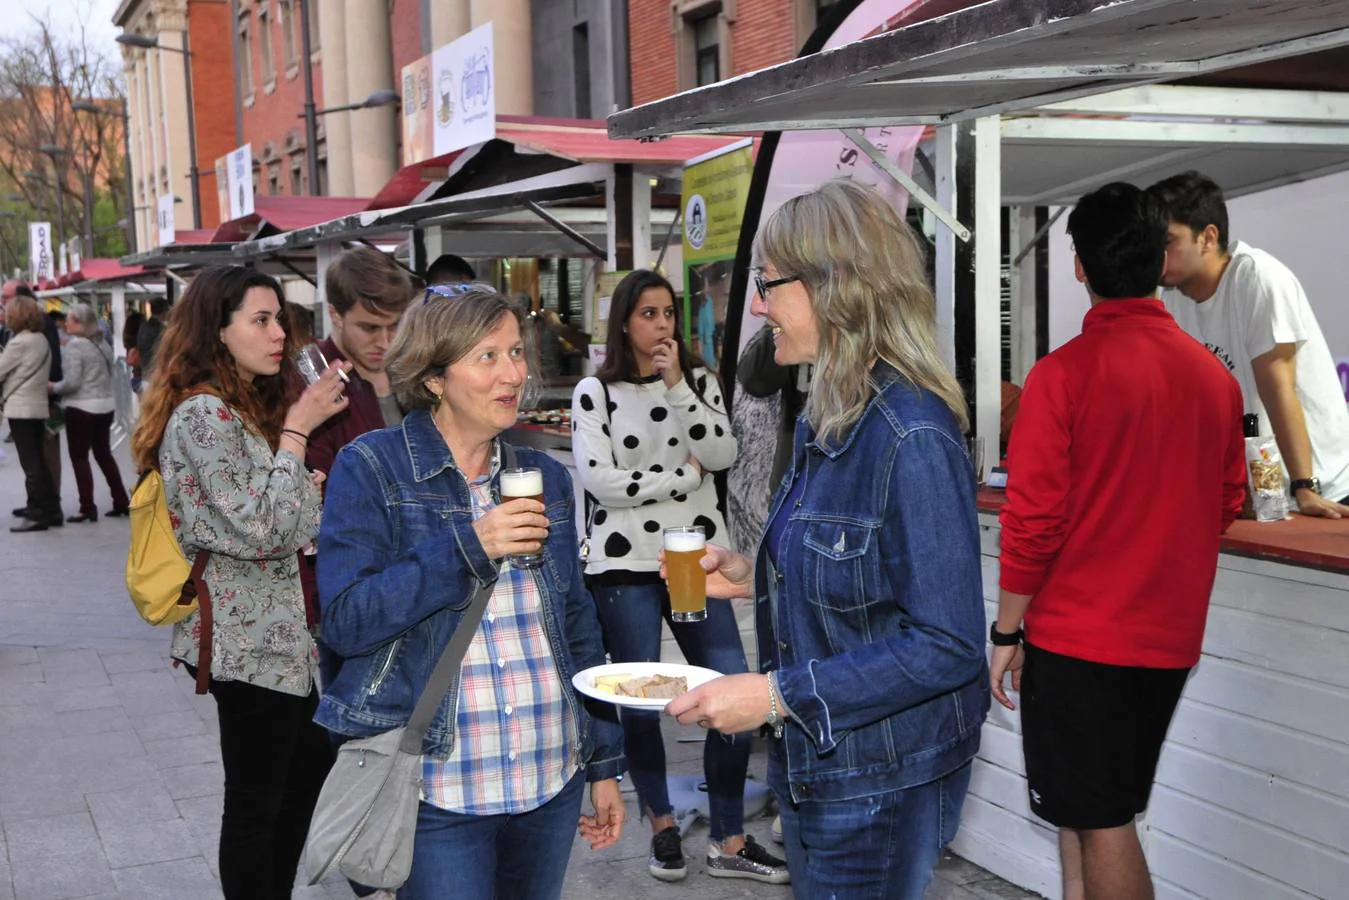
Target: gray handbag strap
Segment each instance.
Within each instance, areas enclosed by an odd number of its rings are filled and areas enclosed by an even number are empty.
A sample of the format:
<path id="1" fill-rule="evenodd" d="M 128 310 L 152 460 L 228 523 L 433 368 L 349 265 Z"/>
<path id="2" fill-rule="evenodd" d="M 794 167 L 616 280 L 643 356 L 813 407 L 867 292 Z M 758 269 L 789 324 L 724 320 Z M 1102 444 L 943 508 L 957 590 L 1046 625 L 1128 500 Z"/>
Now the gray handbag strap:
<path id="1" fill-rule="evenodd" d="M 442 653 L 417 702 L 402 735 L 399 750 L 409 754 L 421 754 L 424 737 L 451 684 L 459 671 L 463 660 L 481 621 L 496 584 L 496 578 L 489 582 L 476 587 L 460 621 Z M 500 441 L 506 468 L 515 468 L 517 464 L 514 448 L 504 441 Z"/>

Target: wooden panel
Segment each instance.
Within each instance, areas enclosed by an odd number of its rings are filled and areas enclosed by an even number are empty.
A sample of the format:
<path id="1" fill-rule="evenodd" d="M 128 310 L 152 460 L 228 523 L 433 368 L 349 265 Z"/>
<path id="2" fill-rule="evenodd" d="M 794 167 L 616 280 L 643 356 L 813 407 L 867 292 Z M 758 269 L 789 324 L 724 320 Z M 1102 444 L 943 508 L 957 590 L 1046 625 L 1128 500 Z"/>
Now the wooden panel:
<path id="1" fill-rule="evenodd" d="M 1219 857 L 1188 844 L 1164 833 L 1153 833 L 1150 837 L 1149 867 L 1155 876 L 1201 897 L 1216 900 L 1310 900 L 1306 893 L 1276 882 L 1232 860 Z"/>
<path id="2" fill-rule="evenodd" d="M 1349 604 L 1345 603 L 1345 583 L 1337 587 L 1301 581 L 1302 574 L 1308 571 L 1284 565 L 1278 570 L 1283 577 L 1266 574 L 1256 574 L 1220 568 L 1217 574 L 1212 600 L 1213 605 L 1246 611 L 1281 620 L 1288 620 L 1349 632 Z"/>
<path id="3" fill-rule="evenodd" d="M 1010 731 L 995 724 L 986 723 L 982 731 L 979 757 L 994 765 L 1024 777 L 1024 758 L 1020 733 Z"/>
<path id="4" fill-rule="evenodd" d="M 1201 896 L 1171 883 L 1159 877 L 1153 871 L 1154 900 L 1204 900 Z"/>
<path id="5" fill-rule="evenodd" d="M 967 796 L 962 812 L 960 830 L 951 845 L 953 852 L 1011 882 L 1055 900 L 1061 897 L 1060 875 L 1056 832 L 1047 827 L 1026 819 L 971 794 Z"/>
<path id="6" fill-rule="evenodd" d="M 1226 659 L 1205 655 L 1188 682 L 1184 694 L 1185 699 L 1220 708 L 1344 744 L 1349 744 L 1349 690 L 1291 676 Z"/>
<path id="7" fill-rule="evenodd" d="M 1341 687 L 1349 687 L 1349 666 L 1345 665 L 1345 650 L 1349 645 L 1349 634 L 1325 627 L 1273 618 L 1214 605 L 1210 607 L 1203 647 L 1204 654 L 1245 662 L 1259 667 Z M 1346 603 L 1345 595 L 1341 595 L 1341 602 Z"/>

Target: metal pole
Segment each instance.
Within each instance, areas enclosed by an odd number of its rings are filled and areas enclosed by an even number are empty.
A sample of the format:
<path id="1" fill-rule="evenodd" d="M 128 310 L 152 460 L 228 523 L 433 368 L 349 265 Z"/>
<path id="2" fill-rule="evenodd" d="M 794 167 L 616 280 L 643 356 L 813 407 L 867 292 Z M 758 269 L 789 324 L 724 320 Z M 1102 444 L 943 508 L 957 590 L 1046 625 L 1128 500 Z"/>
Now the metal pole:
<path id="1" fill-rule="evenodd" d="M 57 207 L 57 225 L 59 245 L 65 245 L 64 212 L 63 194 L 64 190 L 64 174 L 60 169 L 55 157 L 52 158 L 54 174 L 56 181 L 54 186 L 56 195 Z"/>
<path id="2" fill-rule="evenodd" d="M 84 241 L 86 258 L 92 258 L 96 255 L 94 251 L 93 206 L 92 172 L 88 170 L 82 173 L 83 189 L 84 221 Z"/>
<path id="3" fill-rule="evenodd" d="M 126 201 L 125 216 L 127 223 L 126 232 L 127 250 L 130 255 L 137 252 L 133 174 L 131 155 L 130 117 L 128 99 L 124 96 L 122 100 L 122 122 L 124 137 L 124 161 L 126 188 Z"/>
<path id="4" fill-rule="evenodd" d="M 321 194 L 318 176 L 316 121 L 311 53 L 311 41 L 309 7 L 310 0 L 299 0 L 299 14 L 301 18 L 302 68 L 304 76 L 304 109 L 306 152 L 306 164 L 309 183 L 309 193 L 315 197 Z"/>
<path id="5" fill-rule="evenodd" d="M 191 197 L 193 206 L 193 227 L 199 231 L 202 227 L 201 208 L 194 105 L 193 82 L 191 67 L 192 57 L 190 49 L 188 29 L 184 29 L 182 33 L 186 95 L 187 103 L 187 123 L 189 135 L 189 173 Z"/>

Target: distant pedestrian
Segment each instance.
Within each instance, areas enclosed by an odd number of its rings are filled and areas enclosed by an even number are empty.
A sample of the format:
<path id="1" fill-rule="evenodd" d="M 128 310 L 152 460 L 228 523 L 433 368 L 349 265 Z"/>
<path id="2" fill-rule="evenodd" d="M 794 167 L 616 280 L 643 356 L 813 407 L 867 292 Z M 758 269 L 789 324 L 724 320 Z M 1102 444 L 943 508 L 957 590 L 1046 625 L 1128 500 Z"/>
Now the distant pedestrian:
<path id="1" fill-rule="evenodd" d="M 137 334 L 136 343 L 138 363 L 141 368 L 143 382 L 149 383 L 153 376 L 154 363 L 157 351 L 172 305 L 168 298 L 155 298 L 151 303 L 151 317 L 142 324 Z"/>
<path id="2" fill-rule="evenodd" d="M 298 396 L 290 376 L 294 367 L 282 291 L 273 278 L 236 266 L 217 266 L 198 272 L 171 318 L 161 345 L 163 363 L 147 392 L 132 448 L 139 469 L 159 468 L 177 537 L 189 559 L 204 549 L 211 553 L 204 575 L 213 608 L 210 690 L 216 701 L 225 784 L 218 866 L 226 900 L 278 900 L 290 898 L 312 811 L 333 757 L 327 734 L 311 721 L 317 704 L 315 648 L 306 624 L 296 553 L 317 534 L 321 501 L 319 488 L 303 466 L 308 434 L 347 405 L 336 365 Z M 202 624 L 196 612 L 175 626 L 171 654 L 194 674 Z"/>
<path id="3" fill-rule="evenodd" d="M 42 455 L 53 485 L 58 509 L 60 505 L 62 470 L 60 446 L 60 427 L 53 418 L 58 412 L 58 404 L 49 398 L 47 422 L 55 427 L 44 428 L 42 436 Z M 47 340 L 50 351 L 48 381 L 57 382 L 63 379 L 61 353 L 60 330 L 55 320 L 47 315 L 42 315 L 42 330 Z M 8 281 L 0 289 L 0 302 L 6 302 L 15 297 L 24 297 L 34 300 L 41 315 L 42 305 L 30 286 L 22 282 Z M 58 516 L 59 521 L 52 522 L 52 526 L 60 526 L 65 520 Z"/>
<path id="4" fill-rule="evenodd" d="M 466 283 L 475 281 L 477 276 L 473 267 L 463 258 L 454 254 L 442 254 L 431 264 L 426 273 L 426 285 Z"/>
<path id="5" fill-rule="evenodd" d="M 24 506 L 14 510 L 14 515 L 26 521 L 9 529 L 15 533 L 44 531 L 63 522 L 59 499 L 43 454 L 45 426 L 48 415 L 47 375 L 50 369 L 50 348 L 43 334 L 43 316 L 35 300 L 25 296 L 16 296 L 6 303 L 6 317 L 13 334 L 6 349 L 0 355 L 0 406 L 8 421 L 25 478 L 27 498 Z"/>
<path id="6" fill-rule="evenodd" d="M 96 522 L 98 518 L 89 455 L 91 451 L 108 485 L 112 498 L 110 517 L 126 516 L 129 508 L 129 499 L 110 445 L 110 434 L 115 408 L 113 393 L 114 364 L 113 351 L 105 344 L 99 322 L 90 306 L 77 302 L 68 309 L 64 328 L 70 337 L 63 351 L 65 379 L 50 385 L 51 395 L 63 399 L 68 437 L 68 450 L 79 493 L 79 513 L 67 520 L 74 523 Z"/>

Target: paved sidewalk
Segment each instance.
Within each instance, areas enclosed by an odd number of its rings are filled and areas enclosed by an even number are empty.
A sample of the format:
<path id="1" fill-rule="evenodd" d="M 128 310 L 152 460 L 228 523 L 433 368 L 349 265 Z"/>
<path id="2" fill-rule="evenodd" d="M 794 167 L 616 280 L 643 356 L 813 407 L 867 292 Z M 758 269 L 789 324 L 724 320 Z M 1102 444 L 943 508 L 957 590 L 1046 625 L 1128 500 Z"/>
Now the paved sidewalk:
<path id="1" fill-rule="evenodd" d="M 222 773 L 213 700 L 195 696 L 187 674 L 169 668 L 167 630 L 149 628 L 135 614 L 122 584 L 128 526 L 125 520 L 106 520 L 24 535 L 8 534 L 8 510 L 23 504 L 23 476 L 11 444 L 0 444 L 6 455 L 0 469 L 0 667 L 0 900 L 66 900 L 71 897 L 134 900 L 210 900 L 221 897 L 214 861 L 222 802 Z M 658 883 L 644 872 L 649 829 L 636 820 L 618 846 L 596 854 L 577 841 L 565 897 L 647 898 L 691 896 L 704 900 L 790 897 L 788 888 L 707 877 L 703 866 L 706 828 L 695 825 L 685 842 L 691 872 L 678 886 Z M 966 862 L 948 856 L 927 896 L 932 900 L 1032 897 Z M 670 728 L 667 737 L 672 772 L 694 774 L 701 768 L 701 746 L 679 740 L 697 733 Z M 311 887 L 297 887 L 294 896 L 306 900 L 348 900 L 353 896 L 344 883 L 334 881 Z M 67 465 L 62 488 L 67 514 L 75 511 L 73 477 Z M 767 818 L 749 823 L 749 830 L 769 846 Z M 751 772 L 763 777 L 763 753 L 755 753 Z M 130 487 L 130 467 L 124 446 L 119 451 Z M 100 510 L 111 505 L 99 480 Z"/>

